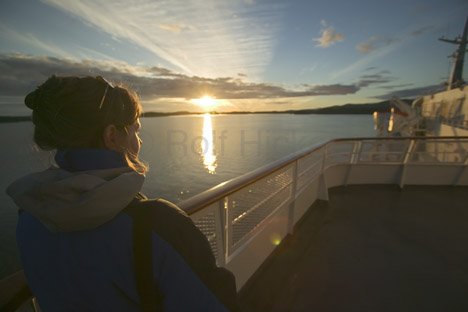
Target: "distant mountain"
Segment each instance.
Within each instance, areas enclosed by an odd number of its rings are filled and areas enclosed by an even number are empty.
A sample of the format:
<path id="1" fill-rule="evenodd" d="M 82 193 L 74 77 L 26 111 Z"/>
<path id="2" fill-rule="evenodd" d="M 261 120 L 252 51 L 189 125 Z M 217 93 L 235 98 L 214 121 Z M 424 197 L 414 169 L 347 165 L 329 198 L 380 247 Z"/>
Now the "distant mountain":
<path id="1" fill-rule="evenodd" d="M 391 107 L 390 101 L 381 101 L 383 102 L 360 104 L 348 104 L 312 109 L 278 111 L 269 111 L 255 112 L 245 111 L 221 112 L 209 112 L 212 114 L 373 114 L 374 111 L 389 111 Z M 176 112 L 144 112 L 141 117 L 153 117 L 176 116 L 183 115 L 204 114 L 199 112 L 180 111 Z M 0 116 L 0 123 L 8 122 L 31 121 L 31 116 Z M 403 99 L 402 101 L 410 105 L 413 100 L 411 99 Z"/>
<path id="2" fill-rule="evenodd" d="M 263 111 L 259 112 L 251 111 L 211 112 L 209 114 L 372 114 L 376 111 L 389 111 L 392 106 L 389 100 L 383 102 L 360 104 L 348 104 L 312 109 L 295 110 L 275 111 Z M 147 112 L 143 113 L 142 117 L 152 117 L 171 116 L 178 115 L 201 114 L 203 113 L 199 113 L 184 111 L 177 112 L 166 113 L 160 112 Z M 413 100 L 411 99 L 401 99 L 410 106 Z"/>
<path id="3" fill-rule="evenodd" d="M 363 104 L 351 104 L 339 105 L 321 108 L 313 109 L 307 109 L 303 110 L 289 111 L 294 114 L 372 114 L 376 111 L 389 111 L 392 106 L 389 100 L 380 102 Z M 402 99 L 402 101 L 409 105 L 412 103 L 413 99 Z"/>
<path id="4" fill-rule="evenodd" d="M 144 117 L 162 117 L 169 116 L 188 115 L 199 114 L 203 114 L 205 113 L 195 112 L 184 111 L 170 112 L 155 112 L 152 111 L 148 112 L 143 112 L 141 116 Z"/>

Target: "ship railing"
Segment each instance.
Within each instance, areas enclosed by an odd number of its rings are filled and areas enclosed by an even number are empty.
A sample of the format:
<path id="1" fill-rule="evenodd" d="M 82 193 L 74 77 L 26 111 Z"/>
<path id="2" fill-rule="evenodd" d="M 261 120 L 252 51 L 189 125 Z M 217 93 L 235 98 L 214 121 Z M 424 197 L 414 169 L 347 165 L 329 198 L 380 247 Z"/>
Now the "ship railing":
<path id="1" fill-rule="evenodd" d="M 219 265 L 227 267 L 236 275 L 237 287 L 241 288 L 282 240 L 285 236 L 294 232 L 294 227 L 316 200 L 328 200 L 328 189 L 335 186 L 357 184 L 396 184 L 402 187 L 406 185 L 468 185 L 468 137 L 388 137 L 375 138 L 336 139 L 293 154 L 259 169 L 216 186 L 181 203 L 180 206 L 190 214 L 195 223 L 208 238 Z"/>
<path id="2" fill-rule="evenodd" d="M 208 239 L 218 264 L 229 269 L 235 274 L 238 289 L 240 289 L 286 236 L 293 233 L 295 226 L 316 200 L 328 200 L 328 189 L 336 186 L 358 184 L 398 184 L 401 188 L 405 185 L 468 185 L 468 137 L 395 137 L 377 138 L 363 138 L 336 139 L 293 154 L 253 171 L 218 185 L 179 204 L 185 210 Z M 23 311 L 38 310 L 37 305 L 27 287 L 23 272 L 19 272 L 14 275 L 0 281 L 0 311 L 15 311 L 22 303 Z"/>

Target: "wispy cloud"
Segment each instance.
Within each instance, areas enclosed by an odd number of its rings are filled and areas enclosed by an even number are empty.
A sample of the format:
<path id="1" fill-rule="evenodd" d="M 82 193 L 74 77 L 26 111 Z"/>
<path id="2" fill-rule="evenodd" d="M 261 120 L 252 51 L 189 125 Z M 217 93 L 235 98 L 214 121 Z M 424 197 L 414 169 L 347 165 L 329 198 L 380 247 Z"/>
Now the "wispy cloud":
<path id="1" fill-rule="evenodd" d="M 63 75 L 76 75 L 80 76 L 93 75 L 102 75 L 115 82 L 123 82 L 138 92 L 144 101 L 149 101 L 160 98 L 179 98 L 192 99 L 208 94 L 220 99 L 268 99 L 293 98 L 326 95 L 337 95 L 352 94 L 358 92 L 360 87 L 356 85 L 344 85 L 340 84 L 324 85 L 312 85 L 304 84 L 298 89 L 292 89 L 273 84 L 263 83 L 252 83 L 244 82 L 240 79 L 231 77 L 217 78 L 206 78 L 175 73 L 165 68 L 157 67 L 132 66 L 123 62 L 87 60 L 82 61 L 49 57 L 36 57 L 18 54 L 0 55 L 0 95 L 16 96 L 23 95 L 32 90 L 52 74 Z"/>
<path id="2" fill-rule="evenodd" d="M 106 54 L 93 49 L 82 46 L 81 45 L 73 44 L 72 47 L 74 48 L 74 52 L 78 57 L 83 58 L 88 58 L 92 57 L 98 59 L 105 60 L 118 61 L 117 59 Z"/>
<path id="3" fill-rule="evenodd" d="M 344 36 L 340 33 L 336 32 L 334 28 L 328 25 L 326 21 L 322 20 L 321 22 L 322 28 L 320 32 L 320 36 L 319 38 L 315 38 L 314 41 L 318 42 L 316 46 L 324 48 L 326 48 L 337 42 L 344 40 Z"/>
<path id="4" fill-rule="evenodd" d="M 49 55 L 63 57 L 71 57 L 71 54 L 50 42 L 42 40 L 33 34 L 31 33 L 21 33 L 1 23 L 0 24 L 0 37 L 7 41 L 13 41 L 22 45 L 28 46 L 38 50 L 44 53 L 48 53 Z"/>
<path id="5" fill-rule="evenodd" d="M 363 42 L 358 44 L 356 47 L 361 53 L 369 53 L 375 50 L 376 49 L 375 45 L 368 41 L 369 42 Z"/>
<path id="6" fill-rule="evenodd" d="M 299 74 L 302 76 L 306 74 L 309 74 L 314 71 L 319 67 L 318 63 L 314 63 L 309 66 L 304 66 L 301 70 Z"/>
<path id="7" fill-rule="evenodd" d="M 109 1 L 103 0 L 41 0 L 44 2 L 77 17 L 100 30 L 112 35 L 121 40 L 127 40 L 150 51 L 186 74 L 208 77 L 232 76 L 241 71 L 252 77 L 259 77 L 272 58 L 272 52 L 275 45 L 275 35 L 279 27 L 281 12 L 279 6 L 266 3 L 255 3 L 256 17 L 248 13 L 252 6 L 236 1 L 192 1 L 184 0 L 162 1 L 142 0 L 134 2 L 130 5 L 124 0 Z"/>
<path id="8" fill-rule="evenodd" d="M 393 38 L 378 36 L 372 36 L 367 39 L 367 40 L 356 45 L 356 49 L 365 54 L 372 52 L 380 48 L 391 45 L 391 44 L 396 43 L 400 41 L 401 40 L 397 38 Z"/>
<path id="9" fill-rule="evenodd" d="M 424 26 L 413 26 L 404 31 L 400 35 L 391 37 L 378 35 L 371 36 L 366 40 L 356 45 L 356 49 L 362 53 L 364 57 L 357 60 L 346 67 L 338 71 L 331 74 L 332 79 L 335 79 L 341 76 L 348 74 L 365 66 L 376 60 L 381 58 L 395 50 L 414 38 L 437 28 L 437 26 L 427 24 Z M 373 67 L 367 67 L 365 70 L 373 69 Z"/>
<path id="10" fill-rule="evenodd" d="M 356 85 L 361 88 L 370 86 L 371 85 L 384 84 L 392 81 L 396 79 L 390 76 L 390 72 L 386 70 L 384 70 L 374 74 L 370 74 L 362 75 Z"/>
<path id="11" fill-rule="evenodd" d="M 182 23 L 175 23 L 173 24 L 159 24 L 159 28 L 163 30 L 178 34 L 179 33 L 180 33 L 183 31 L 195 30 L 195 28 L 191 26 L 188 26 Z"/>
<path id="12" fill-rule="evenodd" d="M 430 31 L 436 28 L 434 27 L 436 26 L 429 25 L 431 26 L 424 26 L 417 29 L 411 32 L 411 35 L 414 36 L 418 36 Z"/>
<path id="13" fill-rule="evenodd" d="M 432 85 L 420 87 L 412 88 L 408 88 L 387 93 L 381 95 L 375 98 L 384 99 L 388 99 L 395 96 L 395 97 L 404 98 L 413 98 L 433 93 L 433 92 L 440 91 L 444 89 L 444 85 L 442 83 L 437 85 Z"/>
<path id="14" fill-rule="evenodd" d="M 404 43 L 409 37 L 405 36 L 402 38 L 396 38 L 376 36 L 371 36 L 368 40 L 364 42 L 361 46 L 357 45 L 356 48 L 361 51 L 366 56 L 359 59 L 349 65 L 338 71 L 331 73 L 330 76 L 332 79 L 336 79 L 340 77 L 356 71 L 361 68 L 366 67 L 365 71 L 373 69 L 374 68 L 367 66 L 372 62 L 383 57 L 396 49 Z"/>
<path id="15" fill-rule="evenodd" d="M 414 85 L 414 83 L 405 83 L 407 84 L 390 85 L 384 86 L 380 86 L 381 89 L 391 90 L 404 88 L 407 87 Z"/>

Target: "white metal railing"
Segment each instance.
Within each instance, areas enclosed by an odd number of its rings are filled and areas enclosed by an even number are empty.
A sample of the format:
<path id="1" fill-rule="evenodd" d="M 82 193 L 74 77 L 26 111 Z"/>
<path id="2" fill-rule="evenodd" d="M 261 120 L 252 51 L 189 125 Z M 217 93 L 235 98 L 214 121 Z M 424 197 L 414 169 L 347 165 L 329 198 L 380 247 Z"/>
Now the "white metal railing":
<path id="1" fill-rule="evenodd" d="M 370 183 L 398 184 L 402 187 L 406 184 L 436 184 L 468 185 L 468 137 L 413 137 L 411 138 L 371 138 L 339 139 L 315 146 L 287 157 L 249 173 L 216 186 L 181 203 L 180 206 L 190 214 L 195 223 L 209 239 L 219 265 L 228 267 L 236 275 L 239 289 L 286 235 L 292 232 L 295 224 L 316 199 L 328 199 L 328 188 L 340 185 Z"/>

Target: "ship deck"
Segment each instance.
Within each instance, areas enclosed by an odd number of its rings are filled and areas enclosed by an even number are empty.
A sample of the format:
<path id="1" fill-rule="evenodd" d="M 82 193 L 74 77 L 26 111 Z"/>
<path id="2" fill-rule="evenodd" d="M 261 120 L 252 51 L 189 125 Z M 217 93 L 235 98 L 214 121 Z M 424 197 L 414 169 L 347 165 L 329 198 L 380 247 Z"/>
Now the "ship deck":
<path id="1" fill-rule="evenodd" d="M 468 187 L 432 186 L 406 186 L 400 190 L 398 186 L 382 185 L 335 187 L 329 191 L 330 201 L 317 201 L 299 223 L 294 234 L 286 238 L 240 291 L 240 303 L 243 311 L 460 311 L 468 311 Z"/>

